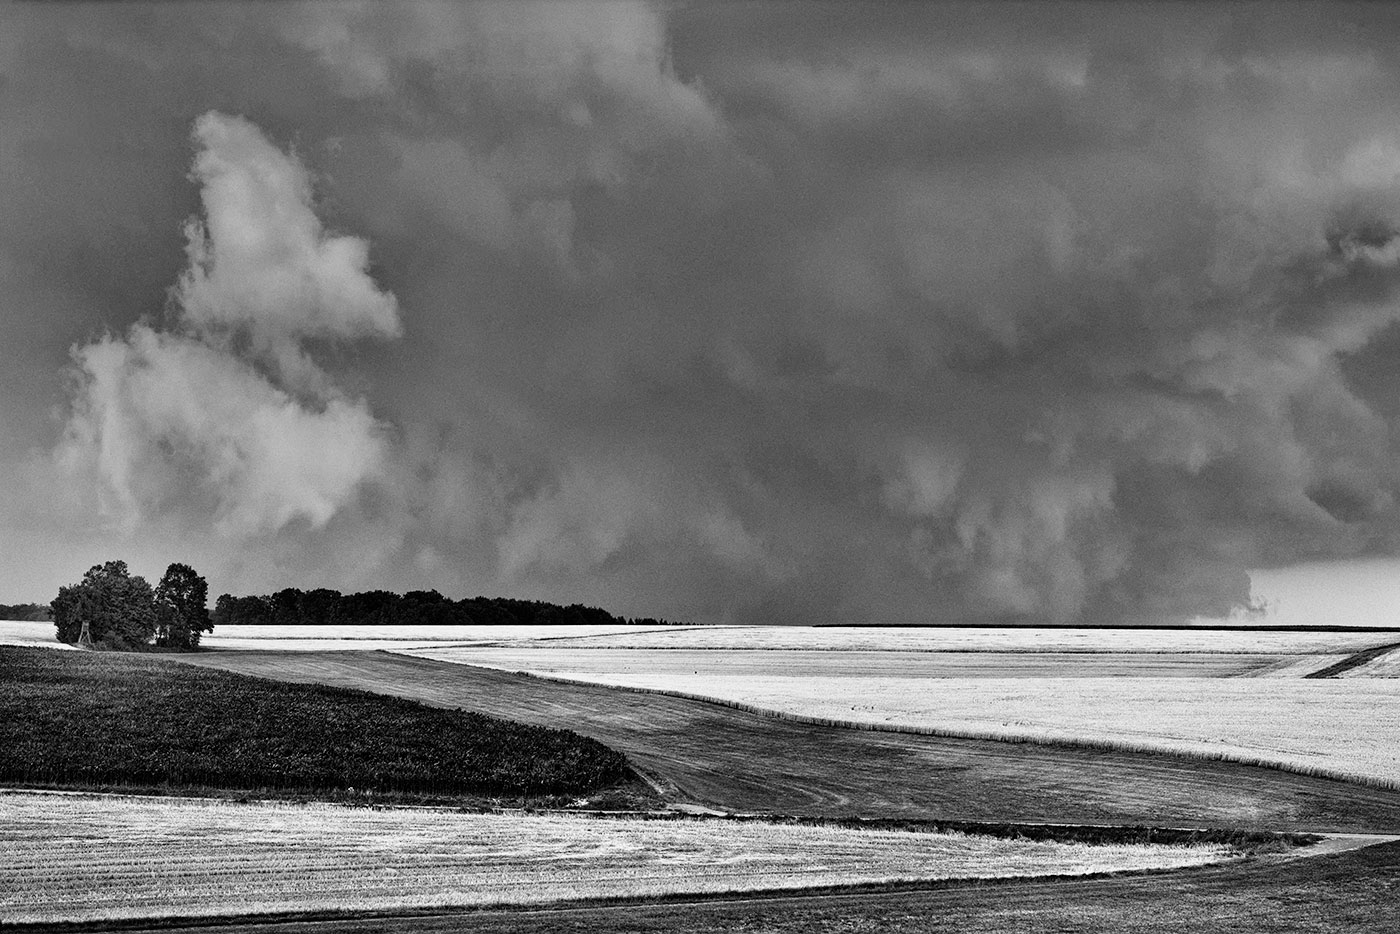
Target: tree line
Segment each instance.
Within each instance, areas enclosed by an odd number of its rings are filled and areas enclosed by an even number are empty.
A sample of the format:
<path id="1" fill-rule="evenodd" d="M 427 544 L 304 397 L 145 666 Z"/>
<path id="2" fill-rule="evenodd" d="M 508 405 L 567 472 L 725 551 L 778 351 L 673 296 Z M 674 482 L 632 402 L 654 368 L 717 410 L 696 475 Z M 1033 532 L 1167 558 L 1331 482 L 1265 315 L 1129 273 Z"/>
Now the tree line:
<path id="1" fill-rule="evenodd" d="M 51 612 L 48 606 L 40 604 L 20 604 L 10 605 L 0 604 L 0 619 L 7 620 L 36 622 L 51 620 Z"/>
<path id="2" fill-rule="evenodd" d="M 118 560 L 91 567 L 77 584 L 61 587 L 50 607 L 59 642 L 78 644 L 86 622 L 90 639 L 95 647 L 132 651 L 156 647 L 190 651 L 198 647 L 201 634 L 213 630 L 207 607 L 208 590 L 206 580 L 187 564 L 171 563 L 156 588 L 139 575 L 131 575 L 126 562 Z"/>
<path id="3" fill-rule="evenodd" d="M 223 594 L 218 598 L 212 617 L 213 625 L 405 626 L 412 625 L 671 625 L 667 621 L 649 617 L 625 618 L 601 609 L 577 604 L 563 606 L 547 602 L 478 596 L 454 601 L 434 590 L 409 592 L 402 595 L 380 590 L 346 594 L 323 588 L 305 590 L 287 588 L 272 594 L 241 596 Z"/>
<path id="4" fill-rule="evenodd" d="M 208 584 L 190 565 L 171 563 L 155 588 L 140 576 L 131 574 L 125 561 L 115 560 L 91 567 L 79 582 L 62 588 L 48 607 L 0 607 L 0 611 L 23 609 L 31 611 L 45 610 L 54 623 L 59 642 L 79 644 L 86 624 L 91 643 L 96 647 L 127 651 L 154 648 L 197 650 L 201 635 L 220 625 L 379 626 L 433 626 L 676 625 L 666 620 L 649 617 L 627 618 L 581 604 L 563 606 L 546 602 L 480 596 L 453 601 L 434 590 L 398 594 L 380 590 L 346 594 L 323 588 L 304 591 L 290 587 L 269 595 L 219 596 L 212 615 L 207 608 Z"/>

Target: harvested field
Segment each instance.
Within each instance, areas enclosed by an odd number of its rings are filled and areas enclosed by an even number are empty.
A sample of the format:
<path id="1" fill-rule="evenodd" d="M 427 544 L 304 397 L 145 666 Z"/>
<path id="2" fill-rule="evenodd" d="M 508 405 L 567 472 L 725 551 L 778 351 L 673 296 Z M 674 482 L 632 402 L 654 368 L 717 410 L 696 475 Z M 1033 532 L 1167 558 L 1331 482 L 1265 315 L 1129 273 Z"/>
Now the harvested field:
<path id="1" fill-rule="evenodd" d="M 667 627 L 644 632 L 628 627 L 621 632 L 570 639 L 571 647 L 687 649 L 805 650 L 809 651 L 992 652 L 1227 653 L 1252 655 L 1345 654 L 1400 639 L 1400 629 L 1368 632 L 1189 629 L 1130 629 L 950 627 L 809 627 L 787 626 L 715 626 L 707 627 Z"/>
<path id="2" fill-rule="evenodd" d="M 953 883 L 923 891 L 877 893 L 575 908 L 571 911 L 487 910 L 458 914 L 336 922 L 314 927 L 298 922 L 250 925 L 230 923 L 185 929 L 188 934 L 302 934 L 315 930 L 368 934 L 550 934 L 709 934 L 716 931 L 763 932 L 767 934 L 1006 934 L 1010 932 L 1073 932 L 1077 934 L 1175 934 L 1222 931 L 1232 934 L 1385 934 L 1395 929 L 1395 909 L 1400 893 L 1400 843 L 1388 843 L 1329 857 L 1282 860 L 1263 859 L 1233 862 L 1167 873 L 1082 880 L 1010 880 L 996 884 Z"/>
<path id="3" fill-rule="evenodd" d="M 31 646 L 66 649 L 76 648 L 57 642 L 54 624 L 50 622 L 18 621 L 0 620 L 0 645 Z"/>
<path id="4" fill-rule="evenodd" d="M 1391 679 L 1400 678 L 1400 646 L 1381 654 L 1359 666 L 1345 671 L 1337 676 L 1341 678 L 1370 678 Z"/>
<path id="5" fill-rule="evenodd" d="M 1228 859 L 1235 851 L 1220 844 L 1185 846 L 1062 843 L 905 831 L 861 830 L 766 823 L 474 814 L 435 810 L 349 808 L 333 805 L 236 804 L 191 800 L 0 794 L 0 921 L 21 922 L 213 915 L 342 909 L 357 910 L 547 902 L 571 899 L 744 891 L 897 880 L 1066 875 L 1187 866 Z"/>
<path id="6" fill-rule="evenodd" d="M 614 633 L 645 632 L 643 628 L 623 625 L 607 626 L 570 625 L 548 626 L 380 626 L 226 625 L 218 627 L 201 641 L 205 647 L 231 649 L 270 647 L 305 650 L 393 648 L 416 644 L 431 645 L 439 644 L 512 642 L 526 640 L 545 642 Z"/>
<path id="7" fill-rule="evenodd" d="M 1273 664 L 1243 673 L 1242 677 L 1277 678 L 1300 678 L 1307 677 L 1352 658 L 1354 653 L 1283 656 L 1276 656 L 1277 661 Z"/>
<path id="8" fill-rule="evenodd" d="M 1020 652 L 935 652 L 929 651 L 686 649 L 617 649 L 601 647 L 579 650 L 571 640 L 554 645 L 537 643 L 515 646 L 485 646 L 389 648 L 438 659 L 574 677 L 581 673 L 652 673 L 763 679 L 774 675 L 839 679 L 905 678 L 914 679 L 1005 678 L 1062 678 L 1261 677 L 1295 666 L 1303 674 L 1349 656 L 1228 654 L 1224 653 Z"/>
<path id="9" fill-rule="evenodd" d="M 632 693 L 596 685 L 556 683 L 526 676 L 387 653 L 222 652 L 180 656 L 181 661 L 293 681 L 351 686 L 546 726 L 565 726 L 616 748 L 670 789 L 672 799 L 695 801 L 724 810 L 768 813 L 1169 825 L 1384 832 L 1400 826 L 1400 793 L 1327 779 L 1219 761 L 1193 761 L 1167 756 L 820 727 L 663 695 Z"/>
<path id="10" fill-rule="evenodd" d="M 823 674 L 810 668 L 790 674 L 779 659 L 767 674 L 733 675 L 721 665 L 698 667 L 692 656 L 689 667 L 671 663 L 672 652 L 635 650 L 624 667 L 605 655 L 561 649 L 483 649 L 423 650 L 423 657 L 655 691 L 671 691 L 792 715 L 857 726 L 948 732 L 989 738 L 1110 744 L 1129 750 L 1168 751 L 1254 763 L 1264 763 L 1400 787 L 1400 684 L 1380 679 L 1316 680 L 1299 679 L 1027 677 L 1020 678 L 852 677 Z"/>

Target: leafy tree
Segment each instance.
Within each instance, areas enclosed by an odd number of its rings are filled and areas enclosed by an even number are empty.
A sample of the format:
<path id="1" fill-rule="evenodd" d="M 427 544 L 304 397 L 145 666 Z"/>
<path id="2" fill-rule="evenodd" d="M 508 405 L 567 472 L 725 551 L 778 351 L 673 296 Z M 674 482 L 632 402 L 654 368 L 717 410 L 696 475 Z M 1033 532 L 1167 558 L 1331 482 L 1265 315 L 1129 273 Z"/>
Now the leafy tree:
<path id="1" fill-rule="evenodd" d="M 79 640 L 84 622 L 88 622 L 91 638 L 96 645 L 123 650 L 140 650 L 149 644 L 156 630 L 157 618 L 155 595 L 148 582 L 143 577 L 131 575 L 125 561 L 110 561 L 89 569 L 79 583 L 61 588 L 51 607 L 59 641 L 74 644 Z"/>
<path id="2" fill-rule="evenodd" d="M 208 590 L 207 583 L 192 567 L 179 563 L 171 563 L 154 592 L 158 615 L 156 637 L 157 645 L 180 649 L 192 649 L 198 647 L 201 634 L 212 630 L 213 626 L 207 607 Z"/>
<path id="3" fill-rule="evenodd" d="M 270 597 L 255 596 L 235 597 L 229 594 L 223 594 L 218 599 L 213 615 L 213 625 L 266 625 L 274 622 L 269 603 Z"/>
<path id="4" fill-rule="evenodd" d="M 319 588 L 301 593 L 298 604 L 300 610 L 298 622 L 304 625 L 328 625 L 335 622 L 335 615 L 341 596 L 337 591 L 323 588 Z"/>
<path id="5" fill-rule="evenodd" d="M 274 624 L 280 625 L 295 625 L 302 622 L 301 613 L 301 591 L 294 588 L 286 588 L 272 595 L 269 599 Z"/>

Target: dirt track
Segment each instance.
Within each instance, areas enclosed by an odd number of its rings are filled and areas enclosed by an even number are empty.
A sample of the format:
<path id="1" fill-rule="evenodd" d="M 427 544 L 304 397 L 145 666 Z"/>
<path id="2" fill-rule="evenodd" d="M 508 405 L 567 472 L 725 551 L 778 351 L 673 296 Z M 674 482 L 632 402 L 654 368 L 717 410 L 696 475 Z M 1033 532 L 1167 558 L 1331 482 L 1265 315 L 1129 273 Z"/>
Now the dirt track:
<path id="1" fill-rule="evenodd" d="M 1400 826 L 1400 793 L 1237 764 L 1145 755 L 858 731 L 780 721 L 693 701 L 584 685 L 558 684 L 507 673 L 375 652 L 326 652 L 230 651 L 179 657 L 180 661 L 292 681 L 325 683 L 399 695 L 442 706 L 461 707 L 525 722 L 574 729 L 624 751 L 637 765 L 675 789 L 675 796 L 724 810 L 818 816 L 846 815 L 1321 830 L 1384 833 Z"/>

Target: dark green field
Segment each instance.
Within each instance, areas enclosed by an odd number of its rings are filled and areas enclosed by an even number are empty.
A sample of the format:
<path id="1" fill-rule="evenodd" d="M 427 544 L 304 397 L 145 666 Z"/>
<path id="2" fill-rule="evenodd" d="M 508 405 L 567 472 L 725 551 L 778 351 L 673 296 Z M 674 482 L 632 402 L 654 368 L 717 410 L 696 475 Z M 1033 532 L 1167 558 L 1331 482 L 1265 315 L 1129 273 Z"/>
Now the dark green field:
<path id="1" fill-rule="evenodd" d="M 511 795 L 576 794 L 616 785 L 631 774 L 624 756 L 598 742 L 567 731 L 534 726 L 343 688 L 291 684 L 174 663 L 171 658 L 0 647 L 0 779 L 10 782 L 89 786 L 191 786 L 230 789 L 314 790 Z"/>

